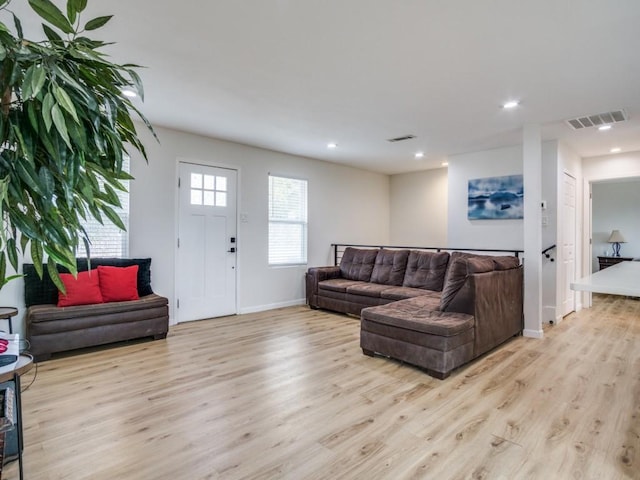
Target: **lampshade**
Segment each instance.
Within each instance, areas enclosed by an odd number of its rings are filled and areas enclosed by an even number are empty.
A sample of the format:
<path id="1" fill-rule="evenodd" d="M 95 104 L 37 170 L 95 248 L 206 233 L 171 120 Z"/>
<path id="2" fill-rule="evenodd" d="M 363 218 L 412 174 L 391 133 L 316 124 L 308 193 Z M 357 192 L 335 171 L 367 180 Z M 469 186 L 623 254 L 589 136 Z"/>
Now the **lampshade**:
<path id="1" fill-rule="evenodd" d="M 608 240 L 608 243 L 626 243 L 626 241 L 622 235 L 619 230 L 613 230 Z"/>

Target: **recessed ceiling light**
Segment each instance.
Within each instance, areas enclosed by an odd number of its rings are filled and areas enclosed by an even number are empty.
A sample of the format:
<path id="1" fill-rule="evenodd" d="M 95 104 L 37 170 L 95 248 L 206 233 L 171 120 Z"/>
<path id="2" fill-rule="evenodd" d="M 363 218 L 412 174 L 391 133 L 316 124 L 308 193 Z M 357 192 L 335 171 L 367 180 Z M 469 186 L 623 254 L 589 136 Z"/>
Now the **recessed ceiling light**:
<path id="1" fill-rule="evenodd" d="M 333 149 L 337 148 L 338 145 L 337 144 L 332 142 L 333 143 L 328 143 L 327 146 L 328 149 Z"/>
<path id="2" fill-rule="evenodd" d="M 127 97 L 132 98 L 133 98 L 137 97 L 137 93 L 134 91 L 130 89 L 122 89 L 122 94 Z"/>
<path id="3" fill-rule="evenodd" d="M 609 130 L 613 127 L 610 125 L 602 125 L 598 127 L 598 130 L 603 131 Z"/>
<path id="4" fill-rule="evenodd" d="M 615 147 L 610 149 L 610 153 L 617 153 L 621 152 L 621 148 L 619 147 Z"/>
<path id="5" fill-rule="evenodd" d="M 519 106 L 520 102 L 515 100 L 511 101 L 508 101 L 501 106 L 505 109 L 511 109 L 516 107 Z"/>
<path id="6" fill-rule="evenodd" d="M 416 154 L 414 155 L 416 159 L 422 158 L 424 157 L 424 153 L 422 152 L 416 152 L 418 153 L 414 153 Z"/>
<path id="7" fill-rule="evenodd" d="M 441 166 L 447 166 L 449 165 L 448 161 L 443 161 L 441 164 Z"/>

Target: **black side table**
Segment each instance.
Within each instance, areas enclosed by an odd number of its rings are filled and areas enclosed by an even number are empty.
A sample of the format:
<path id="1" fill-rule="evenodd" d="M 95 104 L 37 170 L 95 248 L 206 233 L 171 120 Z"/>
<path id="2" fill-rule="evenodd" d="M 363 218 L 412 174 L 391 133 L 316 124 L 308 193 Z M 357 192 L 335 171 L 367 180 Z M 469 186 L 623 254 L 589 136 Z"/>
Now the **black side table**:
<path id="1" fill-rule="evenodd" d="M 18 314 L 18 309 L 13 307 L 0 307 L 0 320 L 6 320 L 8 321 L 9 329 L 9 333 L 11 334 L 13 333 L 12 328 L 12 317 L 13 317 Z"/>

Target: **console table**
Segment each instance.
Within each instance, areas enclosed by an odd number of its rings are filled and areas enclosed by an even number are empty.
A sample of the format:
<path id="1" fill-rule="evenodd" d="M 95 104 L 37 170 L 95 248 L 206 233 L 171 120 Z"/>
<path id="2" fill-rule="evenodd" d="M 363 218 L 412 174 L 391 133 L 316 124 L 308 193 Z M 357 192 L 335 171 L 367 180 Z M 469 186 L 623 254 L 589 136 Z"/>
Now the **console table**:
<path id="1" fill-rule="evenodd" d="M 17 308 L 11 307 L 0 307 L 0 319 L 9 321 L 8 322 L 9 330 L 10 335 L 11 334 L 13 333 L 12 322 L 12 317 L 16 315 L 17 315 L 18 311 Z"/>
<path id="2" fill-rule="evenodd" d="M 602 256 L 598 256 L 599 265 L 599 269 L 602 270 L 606 268 L 610 267 L 624 261 L 631 261 L 634 259 L 631 257 L 620 257 Z"/>

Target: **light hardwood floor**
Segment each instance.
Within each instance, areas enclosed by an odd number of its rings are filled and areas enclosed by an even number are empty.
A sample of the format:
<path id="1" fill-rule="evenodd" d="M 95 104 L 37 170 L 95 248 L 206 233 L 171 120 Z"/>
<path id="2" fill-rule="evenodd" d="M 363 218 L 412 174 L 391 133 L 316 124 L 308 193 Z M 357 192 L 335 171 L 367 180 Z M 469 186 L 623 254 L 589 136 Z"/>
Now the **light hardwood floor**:
<path id="1" fill-rule="evenodd" d="M 144 342 L 59 358 L 39 365 L 36 381 L 23 395 L 25 434 L 24 468 L 27 479 L 368 479 L 640 479 L 640 301 L 611 296 L 598 296 L 595 307 L 570 316 L 557 326 L 545 328 L 544 340 L 516 338 L 443 381 L 433 379 L 417 369 L 387 359 L 365 357 L 358 347 L 359 323 L 356 318 L 297 307 L 173 326 L 166 341 Z M 5 480 L 18 478 L 15 462 L 3 471 Z M 29 385 L 33 373 L 24 376 L 23 386 Z"/>

